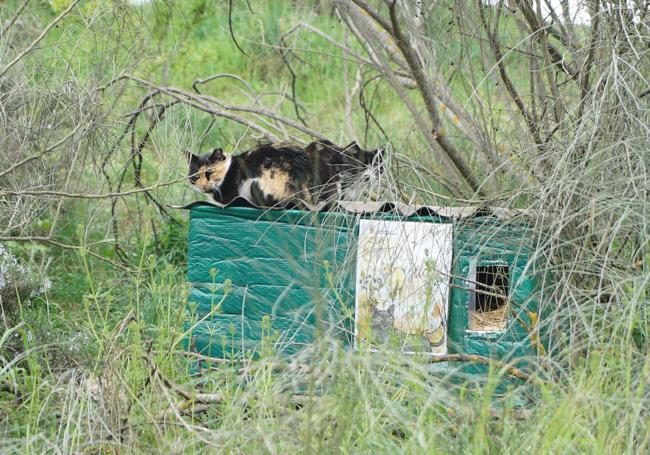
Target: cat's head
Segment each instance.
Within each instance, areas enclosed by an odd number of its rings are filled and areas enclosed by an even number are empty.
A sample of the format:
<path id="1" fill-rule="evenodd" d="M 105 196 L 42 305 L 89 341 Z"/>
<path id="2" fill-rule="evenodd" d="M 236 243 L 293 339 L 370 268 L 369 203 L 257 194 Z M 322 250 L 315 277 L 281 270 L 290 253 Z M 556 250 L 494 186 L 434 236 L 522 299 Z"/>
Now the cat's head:
<path id="1" fill-rule="evenodd" d="M 394 315 L 395 305 L 391 304 L 387 309 L 381 310 L 377 307 L 373 305 L 371 308 L 371 318 L 372 326 L 376 328 L 388 328 L 394 325 Z"/>
<path id="2" fill-rule="evenodd" d="M 381 198 L 380 194 L 386 184 L 381 180 L 385 170 L 384 159 L 384 154 L 382 149 L 369 150 L 362 149 L 356 142 L 353 142 L 342 149 L 342 154 L 344 157 L 344 163 L 340 176 L 342 180 L 342 185 L 343 191 L 340 197 L 347 200 L 376 200 Z"/>
<path id="3" fill-rule="evenodd" d="M 354 161 L 360 167 L 376 167 L 380 169 L 382 162 L 383 155 L 382 154 L 382 149 L 366 150 L 361 148 L 355 141 L 342 148 L 343 153 Z"/>
<path id="4" fill-rule="evenodd" d="M 196 155 L 190 152 L 186 152 L 189 166 L 188 176 L 191 184 L 200 191 L 206 193 L 211 193 L 217 188 L 225 176 L 228 166 L 229 157 L 225 154 L 221 148 L 216 148 L 211 153 L 203 155 Z"/>

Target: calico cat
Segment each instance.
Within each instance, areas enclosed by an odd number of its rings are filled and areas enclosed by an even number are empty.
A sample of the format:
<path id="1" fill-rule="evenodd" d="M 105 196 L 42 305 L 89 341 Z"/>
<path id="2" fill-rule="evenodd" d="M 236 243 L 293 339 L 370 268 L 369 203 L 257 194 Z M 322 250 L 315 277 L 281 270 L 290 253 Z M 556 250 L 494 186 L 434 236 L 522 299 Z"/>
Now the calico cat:
<path id="1" fill-rule="evenodd" d="M 210 193 L 217 202 L 227 204 L 238 197 L 242 197 L 260 207 L 287 206 L 295 204 L 300 201 L 313 205 L 323 201 L 328 201 L 341 194 L 348 181 L 368 168 L 379 156 L 378 151 L 364 151 L 354 142 L 347 147 L 341 148 L 328 141 L 312 142 L 304 149 L 291 145 L 281 143 L 260 145 L 239 155 L 227 155 L 220 149 L 215 149 L 212 153 L 200 156 L 188 152 L 190 182 L 201 192 Z"/>
<path id="2" fill-rule="evenodd" d="M 395 319 L 394 316 L 395 305 L 391 304 L 386 310 L 381 310 L 375 306 L 371 306 L 371 319 L 372 339 L 375 344 L 380 345 L 385 345 L 391 342 L 399 343 L 399 350 L 403 352 L 432 352 L 434 347 L 438 347 L 444 344 L 445 338 L 444 334 L 439 338 L 434 340 L 436 330 L 427 330 L 418 334 L 409 334 L 401 331 L 394 326 Z M 441 327 L 444 331 L 444 319 Z"/>

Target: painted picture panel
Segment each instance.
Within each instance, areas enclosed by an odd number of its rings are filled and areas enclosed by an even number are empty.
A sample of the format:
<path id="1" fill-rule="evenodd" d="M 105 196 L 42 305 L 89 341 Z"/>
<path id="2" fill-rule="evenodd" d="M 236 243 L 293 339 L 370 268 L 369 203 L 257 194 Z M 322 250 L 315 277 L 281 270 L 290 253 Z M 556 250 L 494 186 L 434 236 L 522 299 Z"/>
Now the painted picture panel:
<path id="1" fill-rule="evenodd" d="M 398 350 L 405 353 L 423 352 L 434 355 L 447 354 L 447 338 L 446 334 L 452 254 L 452 224 L 370 220 L 361 220 L 360 225 L 357 258 L 355 317 L 355 347 L 367 346 L 371 349 Z"/>

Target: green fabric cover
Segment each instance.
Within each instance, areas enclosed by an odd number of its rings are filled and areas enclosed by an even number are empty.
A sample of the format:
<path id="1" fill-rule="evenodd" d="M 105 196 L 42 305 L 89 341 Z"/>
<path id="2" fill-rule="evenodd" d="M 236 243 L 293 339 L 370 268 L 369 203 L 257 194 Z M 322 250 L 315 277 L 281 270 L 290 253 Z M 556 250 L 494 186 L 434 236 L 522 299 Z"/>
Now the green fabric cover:
<path id="1" fill-rule="evenodd" d="M 480 334 L 466 331 L 469 327 L 468 310 L 470 295 L 464 278 L 469 276 L 471 265 L 474 260 L 478 265 L 494 262 L 508 263 L 510 275 L 510 297 L 520 319 L 530 327 L 530 321 L 526 311 L 537 311 L 538 307 L 536 288 L 538 282 L 530 257 L 532 250 L 532 232 L 524 226 L 504 224 L 493 218 L 482 217 L 470 220 L 465 220 L 454 227 L 454 254 L 452 288 L 451 292 L 448 331 L 452 352 L 481 355 L 512 363 L 523 369 L 526 365 L 525 358 L 535 354 L 526 330 L 509 314 L 506 331 L 499 333 Z M 467 363 L 464 369 L 468 374 L 485 373 L 489 367 L 481 364 Z"/>
<path id="2" fill-rule="evenodd" d="M 196 204 L 190 210 L 189 270 L 188 278 L 191 284 L 186 328 L 191 330 L 188 339 L 192 350 L 206 355 L 229 358 L 258 349 L 263 338 L 271 343 L 275 351 L 291 355 L 312 342 L 317 331 L 331 330 L 347 346 L 351 345 L 353 328 L 356 249 L 359 215 L 344 213 L 263 210 L 254 208 L 234 207 L 222 208 L 210 205 Z M 530 265 L 531 237 L 524 226 L 505 225 L 494 218 L 480 217 L 454 223 L 454 244 L 453 279 L 449 304 L 448 339 L 449 352 L 485 355 L 507 361 L 533 354 L 527 332 L 512 317 L 504 333 L 483 335 L 467 332 L 469 291 L 464 290 L 472 261 L 504 261 L 510 265 L 511 298 L 517 306 L 521 319 L 530 324 L 525 309 L 536 310 L 539 304 L 534 299 L 537 280 Z M 410 217 L 408 221 L 435 222 L 450 222 L 440 217 Z M 469 364 L 465 368 L 467 373 L 485 372 L 486 366 Z M 395 219 L 395 216 L 383 214 L 382 218 Z"/>
<path id="3" fill-rule="evenodd" d="M 356 236 L 355 216 L 337 213 L 314 213 L 298 211 L 266 211 L 254 208 L 234 207 L 223 208 L 207 205 L 194 205 L 190 212 L 189 263 L 188 278 L 191 284 L 186 327 L 192 328 L 189 339 L 193 350 L 210 356 L 229 357 L 256 347 L 263 337 L 273 341 L 275 349 L 286 354 L 294 353 L 313 340 L 318 320 L 322 321 L 322 330 L 335 329 L 342 340 L 348 341 L 352 322 L 344 317 L 344 309 L 352 310 L 354 303 L 354 263 L 348 254 L 354 247 Z M 224 285 L 230 279 L 231 286 Z"/>

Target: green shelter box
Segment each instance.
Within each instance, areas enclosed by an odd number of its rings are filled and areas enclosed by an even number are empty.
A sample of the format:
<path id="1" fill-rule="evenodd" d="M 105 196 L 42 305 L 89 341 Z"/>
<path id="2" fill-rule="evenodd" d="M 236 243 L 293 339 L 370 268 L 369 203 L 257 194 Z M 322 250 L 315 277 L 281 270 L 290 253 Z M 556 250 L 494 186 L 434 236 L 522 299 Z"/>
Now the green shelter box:
<path id="1" fill-rule="evenodd" d="M 541 349 L 538 298 L 541 279 L 534 269 L 532 231 L 511 212 L 494 209 L 482 212 L 469 208 L 417 207 L 391 204 L 341 203 L 334 211 L 267 210 L 248 206 L 219 206 L 201 201 L 188 206 L 190 213 L 188 276 L 191 287 L 187 308 L 188 349 L 211 357 L 232 358 L 257 355 L 263 349 L 289 356 L 301 351 L 324 333 L 334 338 L 347 348 L 441 355 L 458 353 L 483 355 L 506 361 L 534 355 Z M 484 371 L 485 365 L 468 365 L 467 372 Z"/>

